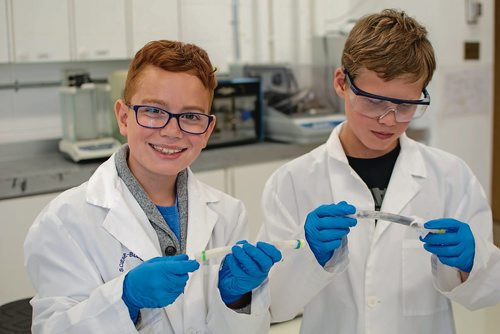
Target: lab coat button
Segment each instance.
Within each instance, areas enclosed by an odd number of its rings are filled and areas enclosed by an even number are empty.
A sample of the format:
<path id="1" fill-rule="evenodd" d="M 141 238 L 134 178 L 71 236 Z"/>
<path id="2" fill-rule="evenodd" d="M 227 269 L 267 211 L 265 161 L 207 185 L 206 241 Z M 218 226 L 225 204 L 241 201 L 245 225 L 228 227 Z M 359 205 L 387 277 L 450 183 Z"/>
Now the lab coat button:
<path id="1" fill-rule="evenodd" d="M 194 334 L 199 333 L 197 329 L 193 328 L 189 328 L 186 333 L 189 334 Z"/>
<path id="2" fill-rule="evenodd" d="M 367 299 L 367 305 L 371 308 L 372 308 L 376 307 L 379 302 L 376 296 L 369 296 Z"/>
<path id="3" fill-rule="evenodd" d="M 167 246 L 165 249 L 165 255 L 168 256 L 172 256 L 176 254 L 176 252 L 177 252 L 175 247 L 173 246 Z"/>

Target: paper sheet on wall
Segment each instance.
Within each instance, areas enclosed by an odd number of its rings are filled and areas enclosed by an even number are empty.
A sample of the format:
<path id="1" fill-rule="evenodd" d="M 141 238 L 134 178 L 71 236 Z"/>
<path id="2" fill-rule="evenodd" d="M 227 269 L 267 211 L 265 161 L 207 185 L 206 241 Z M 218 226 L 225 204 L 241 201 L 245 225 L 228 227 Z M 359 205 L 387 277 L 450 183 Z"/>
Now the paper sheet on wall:
<path id="1" fill-rule="evenodd" d="M 492 104 L 492 71 L 491 67 L 481 66 L 476 66 L 469 68 L 448 68 L 443 71 L 442 79 L 443 85 L 442 108 L 444 116 L 451 116 L 481 114 L 490 112 Z"/>

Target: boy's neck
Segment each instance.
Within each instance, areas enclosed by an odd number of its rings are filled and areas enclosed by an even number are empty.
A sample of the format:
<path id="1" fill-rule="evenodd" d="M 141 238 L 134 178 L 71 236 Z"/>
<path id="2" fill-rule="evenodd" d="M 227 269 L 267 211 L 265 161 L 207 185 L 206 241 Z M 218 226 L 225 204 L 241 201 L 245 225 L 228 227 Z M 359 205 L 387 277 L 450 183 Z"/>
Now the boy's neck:
<path id="1" fill-rule="evenodd" d="M 173 183 L 170 179 L 164 183 L 157 182 L 152 184 L 148 187 L 144 187 L 146 192 L 150 198 L 152 202 L 157 205 L 164 206 L 171 206 L 175 205 L 176 197 L 176 189 L 175 185 L 176 185 L 175 179 L 173 179 Z"/>
<path id="2" fill-rule="evenodd" d="M 177 175 L 171 176 L 160 176 L 151 177 L 148 175 L 139 175 L 131 169 L 134 176 L 144 189 L 145 192 L 154 204 L 162 206 L 171 206 L 175 204 L 176 196 L 176 185 Z"/>

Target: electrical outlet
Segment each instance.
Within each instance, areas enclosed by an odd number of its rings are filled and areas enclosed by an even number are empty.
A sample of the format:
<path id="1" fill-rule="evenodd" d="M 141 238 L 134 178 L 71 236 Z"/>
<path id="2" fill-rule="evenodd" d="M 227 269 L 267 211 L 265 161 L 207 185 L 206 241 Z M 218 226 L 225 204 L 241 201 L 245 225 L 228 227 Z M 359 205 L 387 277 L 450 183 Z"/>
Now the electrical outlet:
<path id="1" fill-rule="evenodd" d="M 479 42 L 466 42 L 468 41 L 464 42 L 464 59 L 467 60 L 479 60 L 480 44 Z"/>

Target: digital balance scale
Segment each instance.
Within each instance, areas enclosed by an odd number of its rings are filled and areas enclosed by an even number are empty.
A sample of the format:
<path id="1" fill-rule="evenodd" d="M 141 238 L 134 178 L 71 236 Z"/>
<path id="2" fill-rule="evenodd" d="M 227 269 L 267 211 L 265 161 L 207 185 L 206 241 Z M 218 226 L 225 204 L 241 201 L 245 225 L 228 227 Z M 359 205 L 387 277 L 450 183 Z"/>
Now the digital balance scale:
<path id="1" fill-rule="evenodd" d="M 114 113 L 112 113 L 112 105 L 110 91 L 110 86 L 107 84 L 96 84 L 92 82 L 88 74 L 84 72 L 68 75 L 67 85 L 63 86 L 59 88 L 61 106 L 62 120 L 62 138 L 59 143 L 59 150 L 64 154 L 76 162 L 83 160 L 102 158 L 111 156 L 121 145 L 120 141 L 116 139 L 112 136 L 112 122 L 114 122 Z"/>
<path id="2" fill-rule="evenodd" d="M 69 156 L 72 160 L 76 162 L 84 160 L 103 158 L 111 156 L 122 145 L 117 139 L 109 137 L 105 138 L 93 139 L 89 140 L 73 141 L 63 139 L 59 141 L 59 150 Z"/>

